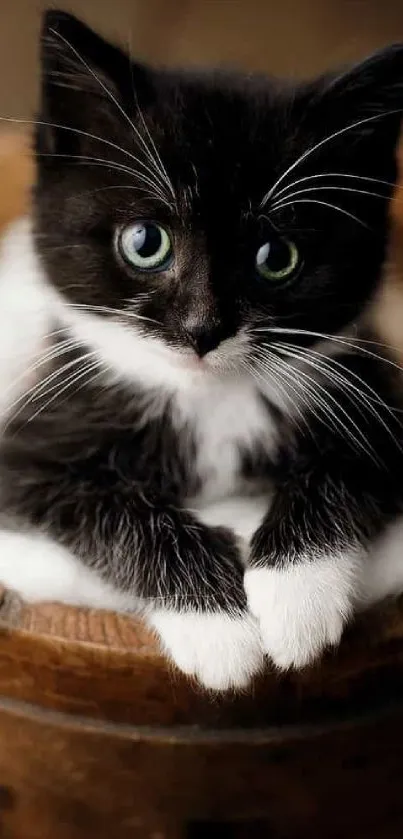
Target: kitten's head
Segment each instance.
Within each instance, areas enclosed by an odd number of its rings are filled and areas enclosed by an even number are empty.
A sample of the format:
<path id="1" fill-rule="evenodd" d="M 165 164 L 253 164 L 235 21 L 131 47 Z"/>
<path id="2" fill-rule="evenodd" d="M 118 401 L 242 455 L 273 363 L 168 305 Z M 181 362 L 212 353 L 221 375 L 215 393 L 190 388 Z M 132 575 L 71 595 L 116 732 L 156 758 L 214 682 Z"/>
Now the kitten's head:
<path id="1" fill-rule="evenodd" d="M 143 67 L 69 15 L 52 11 L 46 15 L 42 44 L 42 102 L 37 135 L 38 182 L 35 196 L 35 227 L 38 249 L 65 316 L 80 337 L 96 346 L 109 364 L 128 376 L 140 369 L 163 382 L 174 374 L 242 371 L 250 365 L 269 376 L 271 356 L 282 342 L 305 345 L 317 340 L 302 331 L 334 335 L 359 318 L 376 290 L 386 249 L 388 203 L 396 177 L 395 154 L 403 101 L 403 46 L 391 47 L 346 72 L 297 86 L 278 83 L 269 78 L 214 72 L 171 72 Z"/>

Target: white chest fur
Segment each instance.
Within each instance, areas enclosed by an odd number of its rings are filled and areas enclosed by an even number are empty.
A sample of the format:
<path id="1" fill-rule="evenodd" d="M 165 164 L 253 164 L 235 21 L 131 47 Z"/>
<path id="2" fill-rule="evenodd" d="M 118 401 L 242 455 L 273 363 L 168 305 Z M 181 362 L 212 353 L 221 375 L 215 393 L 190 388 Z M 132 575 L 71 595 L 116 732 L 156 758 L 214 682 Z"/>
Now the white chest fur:
<path id="1" fill-rule="evenodd" d="M 191 425 L 196 441 L 196 470 L 202 485 L 202 497 L 211 501 L 222 498 L 240 489 L 240 472 L 242 453 L 252 451 L 257 444 L 269 453 L 274 448 L 276 434 L 270 420 L 270 416 L 254 383 L 247 379 L 239 376 L 227 379 L 209 378 L 178 397 L 176 401 L 178 423 Z"/>
<path id="2" fill-rule="evenodd" d="M 177 401 L 177 421 L 179 425 L 190 424 L 196 440 L 196 471 L 202 487 L 198 496 L 187 500 L 187 505 L 205 524 L 227 526 L 248 541 L 257 528 L 269 506 L 269 493 L 247 495 L 241 471 L 243 453 L 252 452 L 257 445 L 269 455 L 276 446 L 276 431 L 256 386 L 245 378 L 235 377 L 227 380 L 212 379 L 181 396 Z"/>

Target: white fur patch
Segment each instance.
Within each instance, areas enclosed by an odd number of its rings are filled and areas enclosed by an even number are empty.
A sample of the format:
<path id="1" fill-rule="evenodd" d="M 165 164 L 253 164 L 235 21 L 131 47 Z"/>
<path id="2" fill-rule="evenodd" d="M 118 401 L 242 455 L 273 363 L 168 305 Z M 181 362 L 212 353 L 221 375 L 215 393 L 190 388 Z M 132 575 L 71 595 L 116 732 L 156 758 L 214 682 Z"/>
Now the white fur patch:
<path id="1" fill-rule="evenodd" d="M 119 379 L 133 385 L 140 385 L 146 390 L 160 389 L 167 399 L 179 388 L 191 385 L 194 379 L 200 376 L 200 372 L 186 364 L 187 359 L 174 351 L 160 339 L 145 335 L 141 329 L 141 319 L 137 325 L 135 321 L 130 327 L 110 317 L 106 318 L 86 311 L 67 307 L 61 297 L 55 300 L 58 316 L 77 340 L 97 351 L 99 357 L 108 368 L 112 379 Z M 157 406 L 160 411 L 163 400 L 157 399 Z"/>
<path id="2" fill-rule="evenodd" d="M 124 611 L 133 607 L 133 599 L 119 593 L 116 589 L 102 581 L 95 573 L 87 568 L 67 550 L 46 536 L 36 533 L 22 533 L 0 530 L 0 581 L 7 587 L 16 591 L 27 601 L 61 601 L 72 604 Z"/>
<path id="3" fill-rule="evenodd" d="M 24 219 L 10 227 L 0 244 L 0 422 L 4 419 L 12 403 L 28 386 L 32 372 L 32 365 L 43 347 L 43 339 L 49 330 L 50 316 L 50 304 L 43 288 L 42 274 L 32 246 L 29 221 Z"/>
<path id="4" fill-rule="evenodd" d="M 209 502 L 225 498 L 241 490 L 240 472 L 242 451 L 246 452 L 252 450 L 257 443 L 268 453 L 274 450 L 277 440 L 274 423 L 270 423 L 270 417 L 254 382 L 245 375 L 230 375 L 226 378 L 210 376 L 203 377 L 192 390 L 183 390 L 176 394 L 174 421 L 179 425 L 192 427 L 196 440 L 197 448 L 195 465 L 202 484 L 200 503 Z"/>
<path id="5" fill-rule="evenodd" d="M 158 611 L 150 616 L 149 623 L 158 633 L 164 649 L 183 672 L 198 679 L 205 688 L 217 690 L 246 687 L 253 676 L 262 668 L 264 659 L 259 633 L 256 623 L 250 616 L 240 617 L 231 617 L 222 613 L 194 613 L 190 612 L 179 614 L 172 611 Z"/>
<path id="6" fill-rule="evenodd" d="M 197 446 L 195 466 L 203 485 L 202 494 L 204 499 L 222 498 L 233 493 L 239 483 L 240 449 L 247 451 L 259 442 L 267 451 L 272 451 L 275 444 L 275 432 L 254 380 L 243 374 L 223 373 L 214 366 L 203 365 L 191 355 L 172 350 L 162 340 L 148 337 L 141 333 L 141 324 L 128 327 L 87 313 L 68 309 L 61 304 L 59 315 L 78 339 L 84 341 L 98 351 L 99 357 L 109 368 L 111 375 L 135 386 L 140 385 L 151 394 L 148 415 L 161 413 L 167 401 L 171 401 L 174 422 L 179 432 L 189 427 L 195 435 Z"/>
<path id="7" fill-rule="evenodd" d="M 360 597 L 361 605 L 366 606 L 391 596 L 396 596 L 403 591 L 403 518 L 401 517 L 388 527 L 383 535 L 377 539 L 371 547 L 368 555 L 363 563 L 360 588 L 358 593 Z"/>
<path id="8" fill-rule="evenodd" d="M 271 500 L 270 493 L 247 496 L 232 496 L 207 503 L 203 498 L 188 502 L 188 507 L 206 526 L 223 526 L 233 531 L 238 538 L 242 540 L 245 551 L 253 535 L 258 528 L 269 509 Z"/>
<path id="9" fill-rule="evenodd" d="M 282 569 L 274 568 L 254 568 L 245 573 L 245 586 L 250 610 L 259 622 L 264 648 L 277 667 L 284 669 L 302 667 L 309 664 L 327 645 L 336 645 L 340 640 L 344 625 L 351 613 L 356 590 L 359 565 L 357 554 L 347 555 L 338 554 L 305 561 Z"/>

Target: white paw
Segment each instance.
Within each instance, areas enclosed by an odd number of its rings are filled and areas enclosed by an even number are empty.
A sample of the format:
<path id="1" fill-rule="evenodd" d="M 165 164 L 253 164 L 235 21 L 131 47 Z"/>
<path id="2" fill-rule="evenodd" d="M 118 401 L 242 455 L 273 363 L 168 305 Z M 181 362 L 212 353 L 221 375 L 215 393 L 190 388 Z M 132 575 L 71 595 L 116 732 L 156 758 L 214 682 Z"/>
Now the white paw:
<path id="1" fill-rule="evenodd" d="M 359 564 L 357 555 L 337 554 L 305 561 L 283 568 L 259 568 L 248 570 L 245 575 L 245 586 L 249 609 L 259 622 L 264 649 L 280 669 L 301 668 L 312 662 L 325 647 L 339 643 L 346 620 L 351 615 Z"/>
<path id="2" fill-rule="evenodd" d="M 253 675 L 262 668 L 264 657 L 258 628 L 254 619 L 249 616 L 232 617 L 223 613 L 180 613 L 172 611 L 160 610 L 149 616 L 149 622 L 159 635 L 164 649 L 183 672 L 196 678 L 207 688 L 217 690 L 246 687 Z"/>

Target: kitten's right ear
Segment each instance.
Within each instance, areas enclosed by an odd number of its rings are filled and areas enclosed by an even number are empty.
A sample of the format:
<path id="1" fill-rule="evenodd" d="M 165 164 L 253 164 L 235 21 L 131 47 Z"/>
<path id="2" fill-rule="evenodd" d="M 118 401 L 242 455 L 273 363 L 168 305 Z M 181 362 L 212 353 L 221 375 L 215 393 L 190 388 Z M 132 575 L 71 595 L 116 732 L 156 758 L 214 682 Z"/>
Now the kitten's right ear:
<path id="1" fill-rule="evenodd" d="M 97 133 L 97 126 L 102 130 L 107 122 L 117 121 L 122 114 L 119 110 L 120 101 L 132 101 L 135 110 L 136 101 L 143 108 L 146 101 L 151 95 L 149 71 L 140 65 L 132 63 L 127 54 L 95 33 L 91 28 L 71 14 L 62 11 L 50 10 L 44 16 L 41 37 L 41 101 L 39 121 L 48 125 L 39 126 L 37 142 L 40 152 L 44 150 L 61 153 L 71 153 L 82 147 L 84 133 L 90 125 L 93 133 Z"/>

